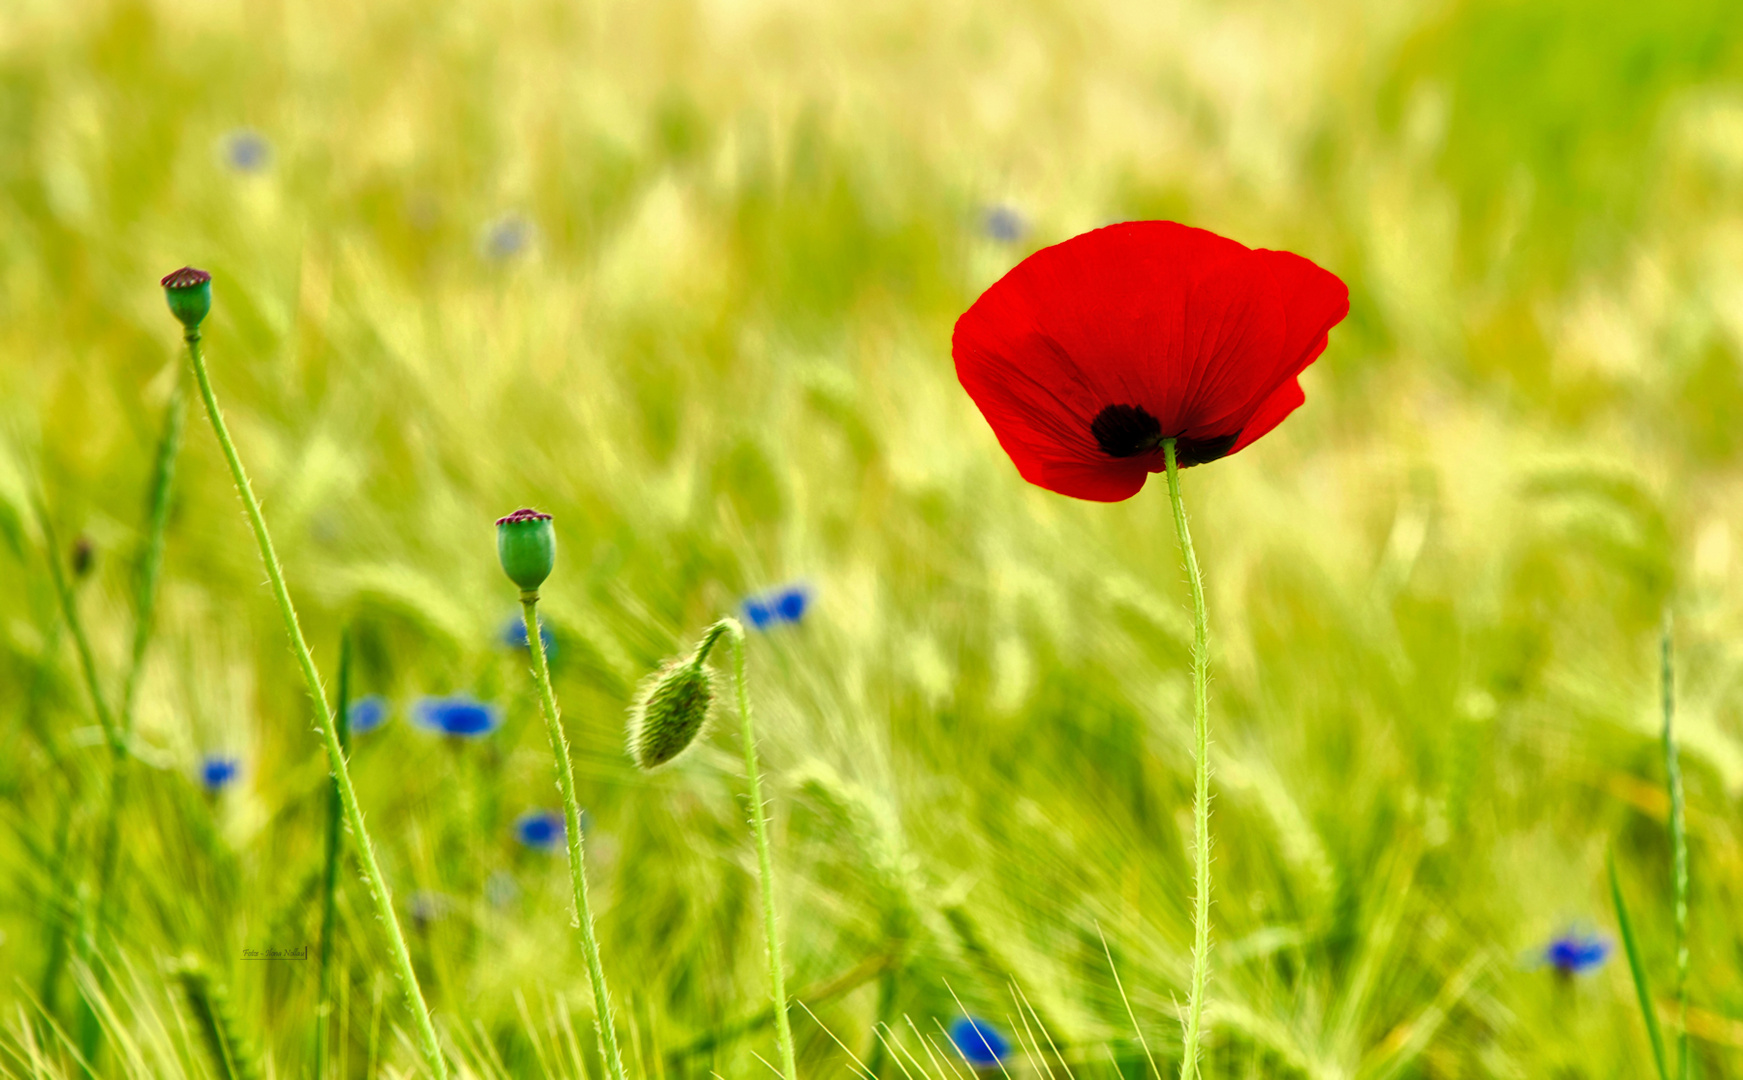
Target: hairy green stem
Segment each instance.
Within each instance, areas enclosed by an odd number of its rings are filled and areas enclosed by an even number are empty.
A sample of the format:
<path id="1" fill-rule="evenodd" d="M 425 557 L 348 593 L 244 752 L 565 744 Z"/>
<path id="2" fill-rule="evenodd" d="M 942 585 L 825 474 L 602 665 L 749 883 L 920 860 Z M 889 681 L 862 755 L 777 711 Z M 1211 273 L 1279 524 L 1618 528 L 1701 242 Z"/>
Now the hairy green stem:
<path id="1" fill-rule="evenodd" d="M 731 639 L 734 650 L 734 674 L 749 797 L 758 856 L 771 994 L 783 1075 L 786 1080 L 796 1080 L 797 1074 L 793 1041 L 788 1017 L 780 936 L 777 921 L 773 872 L 766 809 L 762 800 L 753 721 L 747 686 L 745 633 L 738 621 L 728 617 L 717 624 Z"/>
<path id="2" fill-rule="evenodd" d="M 1191 982 L 1184 1028 L 1181 1080 L 1187 1080 L 1197 1074 L 1203 1006 L 1209 966 L 1210 940 L 1210 869 L 1208 723 L 1208 619 L 1201 574 L 1191 540 L 1179 484 L 1175 439 L 1166 439 L 1163 444 L 1168 488 L 1180 547 L 1188 570 L 1195 620 L 1193 659 L 1195 771 L 1194 819 L 1195 829 L 1194 860 L 1195 899 Z"/>
<path id="3" fill-rule="evenodd" d="M 1663 721 L 1662 738 L 1670 803 L 1670 827 L 1673 855 L 1674 936 L 1676 969 L 1675 990 L 1677 1005 L 1677 1077 L 1688 1080 L 1691 1066 L 1687 1028 L 1689 953 L 1687 938 L 1689 910 L 1688 901 L 1689 880 L 1684 793 L 1677 746 L 1673 733 L 1674 693 L 1673 642 L 1671 618 L 1667 612 L 1661 640 L 1661 702 Z"/>
<path id="4" fill-rule="evenodd" d="M 336 897 L 342 850 L 342 796 L 336 780 L 331 785 L 328 803 L 328 826 L 323 884 L 323 903 L 318 977 L 319 997 L 316 1020 L 315 1045 L 315 1078 L 319 1080 L 325 1075 L 332 1010 L 332 987 L 331 968 L 336 920 Z M 346 629 L 341 636 L 335 716 L 341 748 L 348 757 L 350 736 L 349 714 L 352 656 L 350 631 Z"/>
<path id="5" fill-rule="evenodd" d="M 414 1016 L 418 1044 L 430 1071 L 441 1080 L 447 1077 L 447 1065 L 392 904 L 391 896 L 370 843 L 332 713 L 328 707 L 317 668 L 302 633 L 297 615 L 257 499 L 254 495 L 245 470 L 225 424 L 204 363 L 198 330 L 190 330 L 186 336 L 194 373 L 213 431 L 226 459 L 249 520 L 312 705 L 320 721 L 320 729 L 369 890 L 388 941 L 392 962 Z"/>
<path id="6" fill-rule="evenodd" d="M 608 1069 L 613 1080 L 625 1080 L 626 1075 L 616 1036 L 610 998 L 594 927 L 587 889 L 582 831 L 568 744 L 550 679 L 546 655 L 537 617 L 538 591 L 530 590 L 520 593 L 529 651 L 533 660 L 533 673 L 540 692 L 549 738 L 555 759 L 558 784 L 565 808 L 566 840 L 576 916 L 595 1001 L 596 1023 Z"/>

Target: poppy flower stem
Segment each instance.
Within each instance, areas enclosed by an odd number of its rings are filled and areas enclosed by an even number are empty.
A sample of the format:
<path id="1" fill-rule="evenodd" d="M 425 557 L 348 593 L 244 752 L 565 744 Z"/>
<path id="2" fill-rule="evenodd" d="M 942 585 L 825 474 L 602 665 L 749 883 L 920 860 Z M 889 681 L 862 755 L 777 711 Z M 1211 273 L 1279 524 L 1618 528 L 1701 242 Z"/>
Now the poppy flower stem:
<path id="1" fill-rule="evenodd" d="M 566 837 L 576 916 L 595 1001 L 596 1023 L 605 1053 L 607 1066 L 613 1080 L 625 1080 L 626 1075 L 616 1036 L 609 992 L 603 968 L 587 891 L 582 831 L 568 744 L 550 679 L 545 647 L 537 617 L 538 591 L 531 588 L 520 593 L 529 651 L 533 660 L 533 673 L 540 692 L 549 738 L 556 761 L 557 781 L 565 809 Z"/>
<path id="2" fill-rule="evenodd" d="M 1189 576 L 1194 612 L 1195 632 L 1193 653 L 1195 790 L 1194 801 L 1194 874 L 1195 886 L 1192 978 L 1184 1026 L 1181 1080 L 1188 1080 L 1197 1074 L 1202 1012 L 1209 965 L 1210 939 L 1210 869 L 1208 730 L 1208 620 L 1201 572 L 1194 552 L 1179 484 L 1175 438 L 1163 440 L 1167 482 L 1178 538 Z"/>
<path id="3" fill-rule="evenodd" d="M 784 1080 L 797 1080 L 794 1046 L 788 1018 L 780 935 L 778 931 L 773 874 L 766 808 L 762 799 L 753 720 L 747 688 L 745 631 L 736 619 L 728 617 L 717 623 L 733 644 L 735 686 L 753 827 L 757 848 L 771 992 L 777 1040 Z"/>
<path id="4" fill-rule="evenodd" d="M 186 337 L 192 367 L 213 431 L 228 464 L 249 521 L 290 641 L 302 672 L 307 693 L 318 718 L 331 769 L 377 914 L 388 942 L 394 968 L 414 1017 L 416 1035 L 428 1070 L 439 1080 L 447 1080 L 447 1064 L 392 905 L 391 896 L 369 839 L 332 712 L 327 704 L 316 665 L 302 632 L 266 523 L 218 404 L 203 358 L 197 325 L 189 328 Z"/>
<path id="5" fill-rule="evenodd" d="M 332 962 L 337 918 L 336 901 L 343 842 L 342 827 L 343 806 L 341 793 L 335 780 L 329 792 L 328 823 L 323 880 L 323 896 L 318 977 L 319 1002 L 316 1015 L 314 1072 L 316 1080 L 321 1080 L 326 1074 L 333 1006 Z M 351 632 L 348 628 L 341 633 L 335 715 L 341 748 L 348 756 L 350 749 L 350 723 L 352 652 Z"/>

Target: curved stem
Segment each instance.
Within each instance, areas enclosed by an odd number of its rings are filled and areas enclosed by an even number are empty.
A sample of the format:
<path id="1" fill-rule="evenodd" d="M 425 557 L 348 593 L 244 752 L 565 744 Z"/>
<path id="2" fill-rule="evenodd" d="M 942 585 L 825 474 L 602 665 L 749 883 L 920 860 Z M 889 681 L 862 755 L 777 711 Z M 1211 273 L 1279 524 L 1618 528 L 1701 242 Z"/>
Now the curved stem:
<path id="1" fill-rule="evenodd" d="M 1192 545 L 1178 479 L 1175 439 L 1166 439 L 1163 444 L 1168 488 L 1179 542 L 1188 571 L 1195 616 L 1195 633 L 1193 654 L 1195 773 L 1194 817 L 1195 829 L 1194 860 L 1195 899 L 1192 978 L 1184 1027 L 1181 1080 L 1188 1080 L 1197 1074 L 1203 1003 L 1208 975 L 1210 944 L 1210 869 L 1208 730 L 1208 619 L 1201 574 Z"/>
<path id="2" fill-rule="evenodd" d="M 766 810 L 762 801 L 753 720 L 747 691 L 745 635 L 742 626 L 735 619 L 727 618 L 718 623 L 732 640 L 737 701 L 754 831 L 758 852 L 762 899 L 772 1001 L 774 1006 L 777 1042 L 780 1052 L 783 1076 L 788 1080 L 797 1080 L 794 1048 L 787 1010 L 780 937 L 778 932 L 773 875 Z"/>
<path id="3" fill-rule="evenodd" d="M 127 752 L 125 742 L 101 689 L 91 645 L 78 613 L 73 588 L 61 564 L 59 543 L 41 493 L 33 487 L 31 493 L 32 507 L 44 537 L 51 576 L 65 623 L 72 634 L 85 683 L 107 744 L 114 754 L 123 755 Z"/>
<path id="4" fill-rule="evenodd" d="M 521 600 L 529 650 L 533 660 L 533 673 L 540 692 L 549 737 L 556 763 L 558 784 L 565 808 L 566 836 L 576 915 L 595 1001 L 596 1025 L 601 1037 L 607 1066 L 613 1080 L 624 1080 L 626 1075 L 616 1037 L 609 992 L 603 968 L 587 891 L 582 833 L 569 749 L 549 675 L 547 660 L 536 612 L 537 590 L 522 591 Z"/>
<path id="5" fill-rule="evenodd" d="M 306 690 L 320 723 L 320 729 L 367 884 L 389 944 L 392 962 L 414 1016 L 418 1041 L 428 1069 L 441 1080 L 447 1077 L 446 1063 L 403 936 L 392 906 L 391 896 L 368 837 L 333 715 L 325 698 L 317 668 L 305 640 L 257 499 L 253 495 L 248 477 L 225 424 L 204 363 L 198 330 L 189 330 L 186 339 L 195 376 L 212 428 L 226 459 L 256 539 L 290 641 L 304 677 Z"/>
<path id="6" fill-rule="evenodd" d="M 74 588 L 60 563 L 60 546 L 41 492 L 33 487 L 31 494 L 33 509 L 44 537 L 52 580 L 60 603 L 63 620 L 72 633 L 85 683 L 113 759 L 117 777 L 127 752 L 126 743 L 102 692 L 89 639 L 78 613 Z M 102 1034 L 102 1027 L 89 999 L 81 994 L 75 1024 L 83 1076 L 94 1077 L 95 1073 L 90 1063 L 95 1060 Z M 79 914 L 80 925 L 72 931 L 76 955 L 87 961 L 99 946 L 100 923 L 96 927 L 84 921 L 89 912 L 80 904 L 74 908 Z M 50 976 L 58 975 L 55 947 L 61 944 L 58 935 L 51 949 Z M 69 784 L 76 785 L 70 764 L 68 774 Z"/>

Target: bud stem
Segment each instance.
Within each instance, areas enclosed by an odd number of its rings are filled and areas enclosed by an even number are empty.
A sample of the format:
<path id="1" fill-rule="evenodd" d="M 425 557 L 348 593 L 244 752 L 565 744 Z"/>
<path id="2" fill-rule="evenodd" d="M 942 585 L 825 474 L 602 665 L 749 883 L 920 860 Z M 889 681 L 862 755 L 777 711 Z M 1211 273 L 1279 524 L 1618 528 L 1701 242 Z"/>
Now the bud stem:
<path id="1" fill-rule="evenodd" d="M 595 1000 L 596 1024 L 604 1049 L 607 1067 L 613 1080 L 625 1080 L 626 1075 L 617 1041 L 608 987 L 604 973 L 587 890 L 583 841 L 569 749 L 549 675 L 546 654 L 537 616 L 538 590 L 524 590 L 520 593 L 529 650 L 533 659 L 533 673 L 540 692 L 549 738 L 555 758 L 558 784 L 565 808 L 566 836 L 577 923 L 581 931 L 583 949 Z"/>
<path id="2" fill-rule="evenodd" d="M 290 641 L 300 666 L 309 698 L 318 718 L 333 777 L 338 786 L 345 815 L 356 842 L 359 860 L 388 943 L 395 971 L 414 1016 L 417 1038 L 427 1067 L 438 1080 L 447 1080 L 447 1064 L 393 908 L 390 894 L 367 833 L 333 715 L 327 703 L 315 663 L 301 630 L 297 615 L 258 502 L 254 495 L 243 465 L 223 419 L 204 363 L 198 331 L 191 328 L 186 336 L 192 366 L 211 425 L 228 464 L 253 531 Z"/>
<path id="3" fill-rule="evenodd" d="M 1192 978 L 1184 1027 L 1181 1080 L 1188 1080 L 1197 1075 L 1202 1012 L 1209 966 L 1210 938 L 1210 866 L 1208 732 L 1208 618 L 1201 573 L 1191 540 L 1179 485 L 1175 438 L 1163 440 L 1167 481 L 1178 539 L 1188 571 L 1195 618 L 1195 633 L 1193 655 L 1195 762 L 1194 822 L 1195 826 L 1194 863 L 1195 892 Z"/>
<path id="4" fill-rule="evenodd" d="M 788 1017 L 780 936 L 778 931 L 772 863 L 766 810 L 762 800 L 753 721 L 747 688 L 745 633 L 738 621 L 728 616 L 711 627 L 698 650 L 699 658 L 724 634 L 733 644 L 735 684 L 753 825 L 757 847 L 770 980 L 777 1040 L 784 1080 L 797 1080 L 794 1046 Z"/>

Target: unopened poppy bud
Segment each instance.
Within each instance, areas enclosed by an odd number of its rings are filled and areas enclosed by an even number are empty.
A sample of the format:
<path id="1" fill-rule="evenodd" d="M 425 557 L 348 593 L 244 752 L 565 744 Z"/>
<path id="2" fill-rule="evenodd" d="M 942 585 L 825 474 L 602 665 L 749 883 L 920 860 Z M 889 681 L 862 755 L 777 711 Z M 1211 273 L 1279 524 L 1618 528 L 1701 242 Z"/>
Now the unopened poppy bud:
<path id="1" fill-rule="evenodd" d="M 171 313 L 190 331 L 196 330 L 209 312 L 212 300 L 211 287 L 211 274 L 188 266 L 166 275 L 161 281 Z"/>
<path id="2" fill-rule="evenodd" d="M 506 575 L 525 592 L 535 592 L 553 571 L 556 545 L 551 515 L 524 508 L 497 520 L 499 559 Z"/>
<path id="3" fill-rule="evenodd" d="M 699 741 L 711 718 L 714 698 L 713 675 L 703 660 L 711 641 L 707 641 L 694 657 L 672 661 L 645 681 L 630 714 L 628 732 L 628 748 L 631 757 L 642 770 L 651 771 L 671 763 Z"/>
<path id="4" fill-rule="evenodd" d="M 96 555 L 95 543 L 88 536 L 82 535 L 76 539 L 71 552 L 71 569 L 76 579 L 84 579 L 90 574 L 94 567 Z"/>

